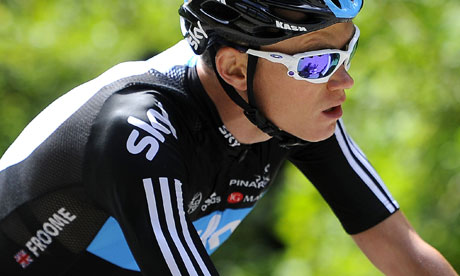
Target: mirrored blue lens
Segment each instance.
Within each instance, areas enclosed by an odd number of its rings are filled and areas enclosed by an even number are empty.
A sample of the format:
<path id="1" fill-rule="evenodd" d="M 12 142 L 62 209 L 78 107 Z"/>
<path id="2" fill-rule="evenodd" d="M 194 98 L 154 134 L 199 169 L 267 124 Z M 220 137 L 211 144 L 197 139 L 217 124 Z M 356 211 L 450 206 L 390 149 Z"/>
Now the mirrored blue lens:
<path id="1" fill-rule="evenodd" d="M 336 53 L 330 53 L 332 54 L 327 54 L 301 58 L 298 64 L 297 68 L 299 76 L 309 79 L 317 79 L 325 77 L 331 74 L 337 66 L 340 59 L 340 54 Z"/>

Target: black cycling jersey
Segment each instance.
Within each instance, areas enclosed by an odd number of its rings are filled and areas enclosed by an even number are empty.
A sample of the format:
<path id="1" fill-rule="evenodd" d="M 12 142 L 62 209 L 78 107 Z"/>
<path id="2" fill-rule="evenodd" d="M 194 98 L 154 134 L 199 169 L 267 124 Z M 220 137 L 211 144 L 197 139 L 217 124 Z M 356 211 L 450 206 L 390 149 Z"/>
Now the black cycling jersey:
<path id="1" fill-rule="evenodd" d="M 328 203 L 348 233 L 358 233 L 375 225 L 400 208 L 363 154 L 346 133 L 342 121 L 338 122 L 335 134 L 327 140 L 287 149 L 280 147 L 276 139 L 249 145 L 239 143 L 226 128 L 199 80 L 195 66 L 197 57 L 192 54 L 186 42 L 182 42 L 148 61 L 124 63 L 116 66 L 97 78 L 76 88 L 55 101 L 29 124 L 0 160 L 0 275 L 218 275 L 209 257 L 230 235 L 268 189 L 284 161 L 289 160 L 307 176 Z"/>

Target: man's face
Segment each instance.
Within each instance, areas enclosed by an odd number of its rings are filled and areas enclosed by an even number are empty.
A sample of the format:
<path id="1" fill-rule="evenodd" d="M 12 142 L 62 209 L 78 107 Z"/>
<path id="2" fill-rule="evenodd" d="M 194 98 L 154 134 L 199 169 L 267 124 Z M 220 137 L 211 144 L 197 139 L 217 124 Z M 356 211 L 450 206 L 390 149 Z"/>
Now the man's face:
<path id="1" fill-rule="evenodd" d="M 339 70 L 333 74 L 327 83 L 315 84 L 292 78 L 287 75 L 287 69 L 284 65 L 271 62 L 261 58 L 258 62 L 254 84 L 254 89 L 259 107 L 269 119 L 282 129 L 302 139 L 310 141 L 318 141 L 326 139 L 334 133 L 336 122 L 342 115 L 342 105 L 346 98 L 344 90 L 352 87 L 354 82 L 342 65 Z M 325 49 L 341 49 L 348 44 L 354 33 L 354 25 L 350 23 L 339 23 L 319 31 L 299 36 L 272 45 L 261 47 L 265 51 L 280 52 L 293 55 L 302 52 Z"/>

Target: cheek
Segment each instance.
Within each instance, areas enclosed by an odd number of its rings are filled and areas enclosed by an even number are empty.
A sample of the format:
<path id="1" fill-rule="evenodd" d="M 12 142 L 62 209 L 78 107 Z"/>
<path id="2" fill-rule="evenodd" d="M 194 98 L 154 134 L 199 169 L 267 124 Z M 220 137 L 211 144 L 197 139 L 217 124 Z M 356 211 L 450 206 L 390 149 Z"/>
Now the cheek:
<path id="1" fill-rule="evenodd" d="M 254 80 L 254 89 L 257 99 L 259 107 L 269 109 L 277 108 L 284 103 L 286 97 L 293 88 L 291 86 L 291 78 L 287 76 L 287 68 L 283 65 L 270 62 L 263 59 L 259 58 L 258 64 Z"/>
<path id="2" fill-rule="evenodd" d="M 317 100 L 318 93 L 315 91 L 319 89 L 309 82 L 296 80 L 288 76 L 286 67 L 280 64 L 276 64 L 260 59 L 255 77 L 254 88 L 258 105 L 271 120 L 278 121 L 287 116 L 291 117 L 294 114 L 304 116 L 312 110 Z"/>
<path id="3" fill-rule="evenodd" d="M 316 141 L 329 137 L 334 128 L 321 124 L 318 120 L 323 99 L 321 91 L 325 90 L 324 86 L 312 84 L 305 81 L 296 80 L 287 76 L 285 67 L 279 68 L 271 66 L 266 67 L 263 61 L 257 69 L 254 84 L 254 89 L 258 106 L 265 116 L 282 129 L 305 140 Z"/>
<path id="4" fill-rule="evenodd" d="M 270 90 L 281 90 L 288 79 L 289 78 L 286 73 L 286 68 L 284 65 L 273 63 L 261 58 L 259 58 L 255 76 L 254 81 L 254 87 L 255 91 L 259 91 L 262 93 L 266 93 L 263 91 Z"/>
<path id="5" fill-rule="evenodd" d="M 259 108 L 268 118 L 274 122 L 279 118 L 279 114 L 282 112 L 283 108 L 287 103 L 287 96 L 290 89 L 286 84 L 284 77 L 277 72 L 277 74 L 270 72 L 272 71 L 267 70 L 263 71 L 261 70 L 256 73 L 264 73 L 262 74 L 256 74 L 254 85 L 254 91 L 256 98 L 257 104 Z"/>

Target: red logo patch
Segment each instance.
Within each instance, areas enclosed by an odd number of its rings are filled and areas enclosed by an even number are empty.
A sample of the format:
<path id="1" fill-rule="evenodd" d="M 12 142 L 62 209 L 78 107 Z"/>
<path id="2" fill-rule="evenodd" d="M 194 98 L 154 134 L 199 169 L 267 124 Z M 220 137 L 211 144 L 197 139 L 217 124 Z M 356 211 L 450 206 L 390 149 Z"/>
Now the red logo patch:
<path id="1" fill-rule="evenodd" d="M 20 264 L 23 269 L 24 269 L 30 265 L 33 261 L 29 254 L 27 254 L 24 250 L 20 250 L 14 257 L 17 263 Z"/>
<path id="2" fill-rule="evenodd" d="M 243 200 L 244 196 L 243 194 L 238 192 L 233 192 L 235 193 L 230 194 L 227 199 L 227 200 L 229 203 L 234 204 L 241 202 Z"/>

